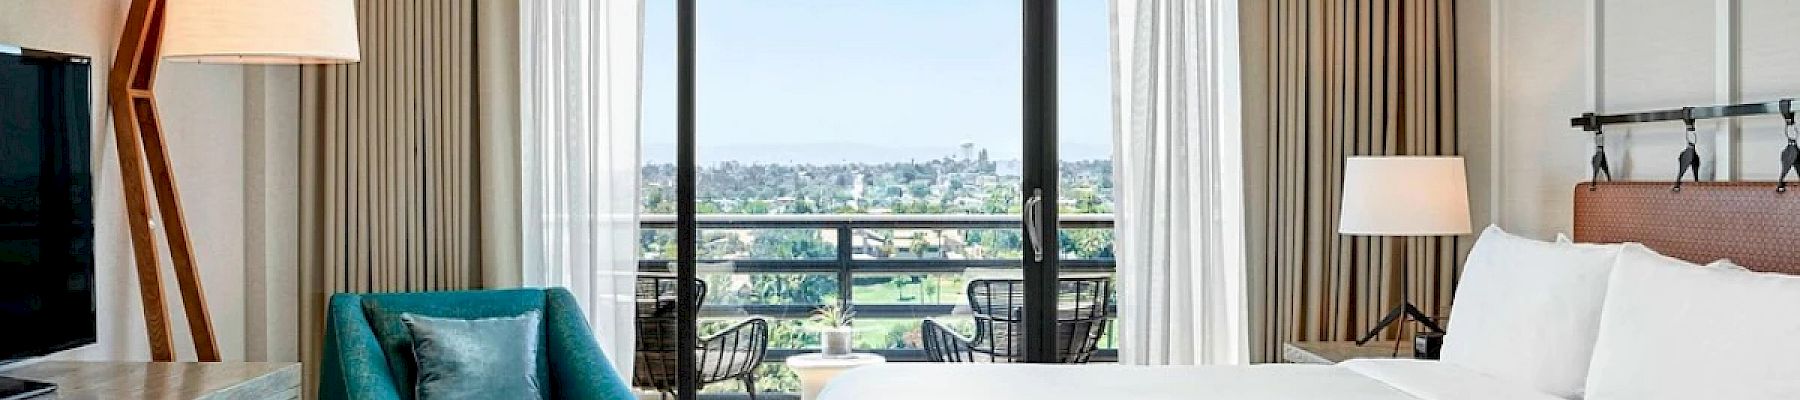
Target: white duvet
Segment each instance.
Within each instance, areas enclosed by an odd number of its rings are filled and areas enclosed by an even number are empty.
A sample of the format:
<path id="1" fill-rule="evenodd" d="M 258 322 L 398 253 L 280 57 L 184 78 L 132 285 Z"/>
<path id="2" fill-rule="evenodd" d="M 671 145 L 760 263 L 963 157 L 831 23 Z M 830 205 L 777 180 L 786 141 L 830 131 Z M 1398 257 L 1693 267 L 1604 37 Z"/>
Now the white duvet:
<path id="1" fill-rule="evenodd" d="M 858 368 L 837 376 L 821 394 L 820 400 L 885 400 L 1022 399 L 1026 400 L 1159 399 L 1300 400 L 1318 399 L 1353 400 L 1556 400 L 1562 399 L 1503 384 L 1488 377 L 1450 365 L 1427 361 L 1397 360 L 1355 360 L 1336 365 L 1271 364 L 1248 366 L 1159 366 L 898 363 Z"/>

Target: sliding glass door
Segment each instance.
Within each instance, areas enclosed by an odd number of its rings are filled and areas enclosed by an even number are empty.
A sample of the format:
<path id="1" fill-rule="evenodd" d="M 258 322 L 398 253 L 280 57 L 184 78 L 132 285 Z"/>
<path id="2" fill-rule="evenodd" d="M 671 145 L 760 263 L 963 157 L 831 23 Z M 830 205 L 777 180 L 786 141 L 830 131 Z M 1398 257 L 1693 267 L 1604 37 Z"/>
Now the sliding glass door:
<path id="1" fill-rule="evenodd" d="M 842 307 L 853 313 L 851 352 L 887 362 L 1081 362 L 1109 360 L 1111 239 L 1105 0 L 1062 0 L 1081 12 L 1078 47 L 1058 46 L 1057 1 L 868 0 L 685 0 L 646 3 L 642 273 L 691 286 L 680 303 L 698 305 L 680 314 L 688 360 L 678 360 L 680 398 L 797 394 L 805 389 L 806 358 L 826 350 L 830 322 L 815 316 L 821 307 Z M 1080 93 L 1079 110 L 1059 105 L 1058 91 Z M 1081 82 L 1058 77 L 1061 64 Z M 1059 125 L 1081 128 L 1059 139 Z"/>
<path id="2" fill-rule="evenodd" d="M 1109 5 L 1108 0 L 1058 0 L 1055 32 L 1057 105 L 1056 175 L 1059 236 L 1056 247 L 1060 253 L 1058 269 L 1059 286 L 1057 319 L 1063 327 L 1055 340 L 1066 349 L 1064 359 L 1110 362 L 1117 360 L 1117 285 L 1115 280 L 1113 215 L 1114 205 L 1111 84 Z"/>

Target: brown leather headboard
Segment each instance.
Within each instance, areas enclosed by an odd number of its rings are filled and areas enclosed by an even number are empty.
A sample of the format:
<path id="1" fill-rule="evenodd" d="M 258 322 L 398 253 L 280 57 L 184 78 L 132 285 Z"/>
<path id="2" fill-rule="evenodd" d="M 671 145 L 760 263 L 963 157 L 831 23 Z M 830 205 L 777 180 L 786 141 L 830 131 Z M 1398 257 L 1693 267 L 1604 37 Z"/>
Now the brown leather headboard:
<path id="1" fill-rule="evenodd" d="M 1800 186 L 1794 186 L 1786 193 L 1778 193 L 1773 182 L 1752 182 L 1686 183 L 1680 192 L 1671 191 L 1671 182 L 1616 182 L 1599 184 L 1593 191 L 1586 182 L 1574 188 L 1574 237 L 1575 241 L 1602 243 L 1639 242 L 1663 254 L 1702 264 L 1722 258 L 1729 259 L 1752 270 L 1800 274 Z"/>

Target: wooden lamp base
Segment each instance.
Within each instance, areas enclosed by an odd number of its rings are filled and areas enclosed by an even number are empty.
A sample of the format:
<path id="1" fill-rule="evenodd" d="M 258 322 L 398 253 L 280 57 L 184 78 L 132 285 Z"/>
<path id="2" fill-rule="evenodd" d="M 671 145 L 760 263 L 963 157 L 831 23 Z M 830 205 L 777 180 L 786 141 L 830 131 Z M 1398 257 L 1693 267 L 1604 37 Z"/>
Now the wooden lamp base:
<path id="1" fill-rule="evenodd" d="M 162 218 L 177 283 L 198 361 L 215 362 L 220 360 L 215 335 L 198 274 L 167 147 L 158 116 L 153 88 L 162 43 L 167 0 L 133 0 L 109 75 L 108 96 L 112 111 L 127 217 L 152 359 L 156 361 L 174 361 L 174 355 L 156 240 L 153 231 L 146 182 L 154 187 L 159 214 Z"/>

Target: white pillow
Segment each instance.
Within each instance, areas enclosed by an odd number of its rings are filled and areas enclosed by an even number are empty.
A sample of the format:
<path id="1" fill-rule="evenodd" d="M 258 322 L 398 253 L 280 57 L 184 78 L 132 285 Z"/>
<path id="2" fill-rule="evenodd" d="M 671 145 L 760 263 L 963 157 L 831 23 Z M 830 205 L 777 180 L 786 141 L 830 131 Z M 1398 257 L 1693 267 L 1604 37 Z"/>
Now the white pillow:
<path id="1" fill-rule="evenodd" d="M 1645 247 L 1646 250 L 1650 250 L 1651 253 L 1669 260 L 1673 260 L 1685 263 L 1690 266 L 1697 267 L 1715 267 L 1746 271 L 1749 270 L 1747 268 L 1736 264 L 1728 259 L 1720 259 L 1706 265 L 1696 265 L 1677 259 L 1663 255 Z M 1642 247 L 1642 244 L 1633 242 L 1627 243 L 1579 243 L 1575 242 L 1568 236 L 1562 233 L 1558 233 L 1556 239 L 1556 243 L 1590 246 L 1614 246 L 1615 251 L 1619 246 L 1623 246 L 1628 244 Z"/>
<path id="2" fill-rule="evenodd" d="M 1800 277 L 1744 271 L 1731 268 L 1697 268 L 1656 254 L 1635 244 L 1624 250 L 1614 271 L 1587 384 L 1589 400 L 1634 399 L 1800 399 L 1800 327 L 1800 313 L 1793 308 L 1800 303 Z"/>
<path id="3" fill-rule="evenodd" d="M 1617 246 L 1587 246 L 1552 243 L 1520 238 L 1491 225 L 1483 232 L 1469 255 L 1456 295 L 1442 353 L 1442 361 L 1566 399 L 1580 396 L 1584 386 L 1610 272 L 1619 252 Z"/>
<path id="4" fill-rule="evenodd" d="M 1563 233 L 1558 233 L 1556 237 L 1555 243 L 1564 245 L 1587 246 L 1595 246 L 1602 247 L 1615 252 L 1620 250 L 1624 243 L 1598 243 L 1576 242 L 1572 240 L 1569 236 Z"/>

